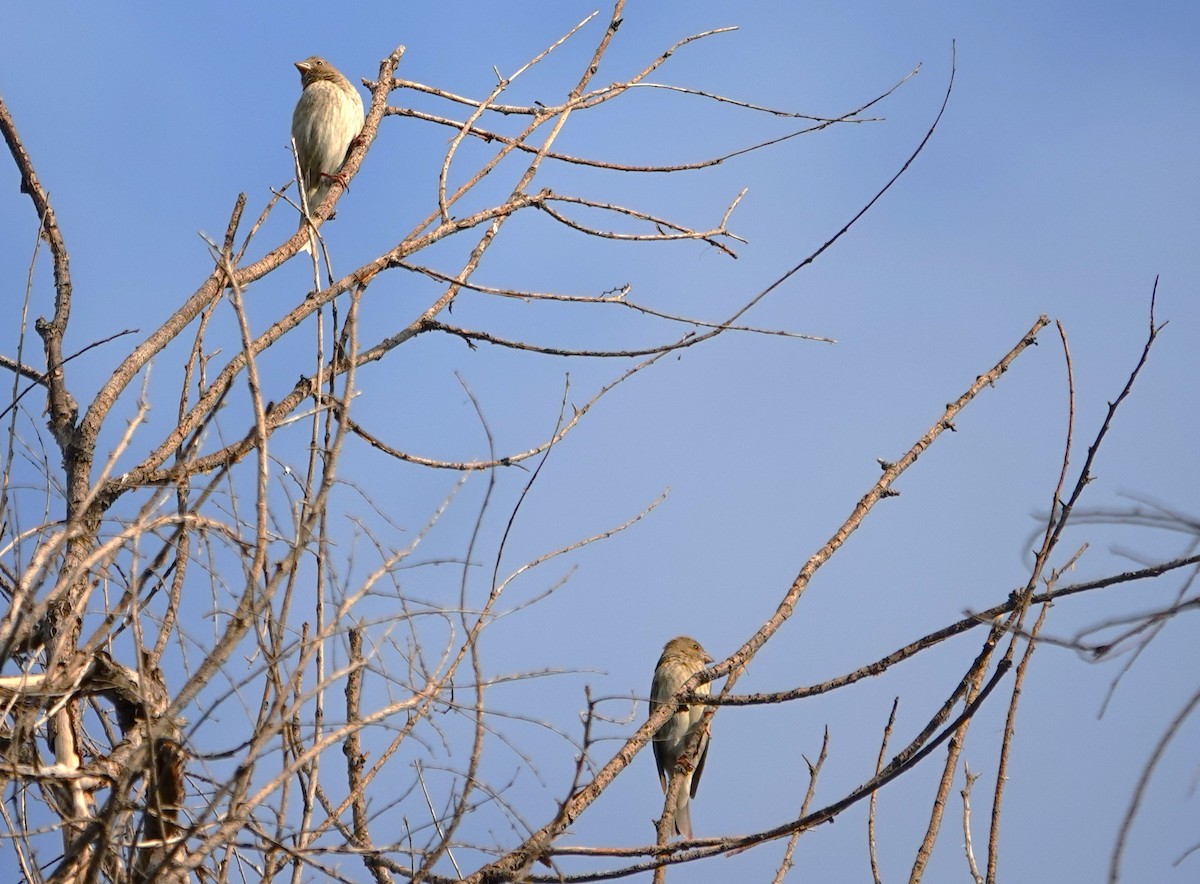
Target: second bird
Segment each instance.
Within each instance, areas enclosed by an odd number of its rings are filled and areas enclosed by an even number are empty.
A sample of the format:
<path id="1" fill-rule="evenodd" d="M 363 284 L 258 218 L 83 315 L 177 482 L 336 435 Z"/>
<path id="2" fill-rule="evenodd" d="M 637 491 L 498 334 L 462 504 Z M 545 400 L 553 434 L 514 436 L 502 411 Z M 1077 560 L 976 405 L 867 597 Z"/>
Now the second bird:
<path id="1" fill-rule="evenodd" d="M 652 715 L 657 706 L 668 701 L 690 677 L 714 661 L 696 640 L 686 636 L 679 636 L 669 641 L 665 646 L 654 673 L 650 695 L 650 710 Z M 679 705 L 655 734 L 653 748 L 662 787 L 665 793 L 692 734 L 702 721 L 704 705 Z M 693 836 L 689 799 L 694 797 L 704 767 L 708 746 L 708 738 L 705 734 L 696 753 L 694 761 L 686 760 L 680 768 L 684 779 L 679 788 L 674 814 L 675 832 L 690 840 Z M 706 683 L 696 688 L 695 694 L 709 695 L 710 686 Z"/>
<path id="2" fill-rule="evenodd" d="M 364 111 L 360 94 L 350 81 L 328 62 L 318 55 L 294 64 L 300 72 L 303 90 L 293 114 L 292 133 L 309 211 L 314 211 L 324 199 L 345 158 L 351 142 L 361 131 L 364 121 Z M 301 228 L 306 224 L 302 217 Z"/>

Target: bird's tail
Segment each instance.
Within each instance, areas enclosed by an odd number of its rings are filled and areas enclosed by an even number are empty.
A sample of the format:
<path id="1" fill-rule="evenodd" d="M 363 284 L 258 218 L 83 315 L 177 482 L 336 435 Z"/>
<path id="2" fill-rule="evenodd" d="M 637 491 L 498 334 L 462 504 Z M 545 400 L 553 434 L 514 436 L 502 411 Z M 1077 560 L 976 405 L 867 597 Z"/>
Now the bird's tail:
<path id="1" fill-rule="evenodd" d="M 314 254 L 317 248 L 316 235 L 302 208 L 299 223 L 299 230 L 307 229 L 309 234 L 307 241 L 301 248 L 297 254 Z M 322 188 L 318 187 L 305 194 L 307 206 L 310 212 L 320 205 L 325 193 Z"/>
<path id="2" fill-rule="evenodd" d="M 691 819 L 689 794 L 691 785 L 691 776 L 689 775 L 680 785 L 677 797 L 673 822 L 676 833 L 689 840 L 693 838 L 693 832 Z"/>
<path id="3" fill-rule="evenodd" d="M 307 241 L 302 245 L 297 254 L 314 254 L 316 249 L 316 238 L 315 233 L 311 230 L 309 230 Z M 307 226 L 302 219 L 302 229 Z"/>

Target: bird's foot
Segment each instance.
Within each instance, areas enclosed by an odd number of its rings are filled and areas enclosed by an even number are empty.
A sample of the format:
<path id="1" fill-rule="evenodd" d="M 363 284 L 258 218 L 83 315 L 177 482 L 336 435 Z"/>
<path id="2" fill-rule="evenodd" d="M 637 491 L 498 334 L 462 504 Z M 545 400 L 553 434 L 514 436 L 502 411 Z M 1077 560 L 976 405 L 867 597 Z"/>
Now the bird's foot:
<path id="1" fill-rule="evenodd" d="M 342 185 L 343 189 L 348 191 L 349 187 L 348 179 L 342 172 L 330 173 L 320 172 L 321 177 L 336 181 Z"/>

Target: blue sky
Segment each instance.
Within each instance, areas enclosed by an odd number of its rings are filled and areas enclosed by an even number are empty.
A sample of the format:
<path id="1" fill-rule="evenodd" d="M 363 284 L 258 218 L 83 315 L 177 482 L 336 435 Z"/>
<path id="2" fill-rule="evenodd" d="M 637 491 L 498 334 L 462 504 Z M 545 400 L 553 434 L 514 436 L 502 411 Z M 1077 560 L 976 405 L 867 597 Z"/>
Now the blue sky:
<path id="1" fill-rule="evenodd" d="M 735 649 L 768 617 L 796 573 L 878 476 L 877 458 L 896 458 L 1043 313 L 1064 324 L 1076 377 L 1075 467 L 1142 349 L 1156 275 L 1158 322 L 1170 321 L 1098 460 L 1085 507 L 1121 506 L 1134 494 L 1191 513 L 1200 488 L 1196 451 L 1200 325 L 1199 11 L 1191 4 L 631 3 L 598 82 L 626 76 L 680 37 L 729 24 L 740 29 L 681 49 L 653 79 L 813 115 L 843 114 L 922 68 L 865 122 L 799 138 L 700 173 L 628 179 L 548 166 L 543 186 L 621 200 L 704 224 L 747 187 L 730 229 L 747 239 L 736 261 L 696 244 L 595 246 L 534 220 L 515 225 L 481 267 L 479 283 L 594 293 L 629 283 L 636 301 L 717 321 L 825 241 L 886 182 L 913 150 L 937 113 L 957 47 L 955 90 L 938 132 L 908 173 L 839 244 L 748 314 L 747 323 L 837 339 L 836 345 L 732 333 L 663 363 L 613 393 L 552 456 L 513 533 L 508 564 L 622 523 L 669 488 L 667 501 L 629 533 L 576 554 L 566 588 L 491 629 L 490 661 L 500 671 L 570 670 L 569 675 L 496 689 L 496 705 L 576 731 L 585 683 L 599 696 L 643 697 L 662 642 L 684 631 L 719 656 Z M 358 83 L 400 42 L 408 47 L 398 75 L 474 97 L 597 7 L 564 0 L 538 3 L 179 4 L 60 7 L 7 5 L 0 14 L 0 88 L 53 200 L 74 261 L 75 305 L 68 350 L 128 327 L 147 333 L 202 282 L 211 264 L 197 230 L 219 237 L 239 191 L 253 216 L 289 177 L 288 126 L 300 85 L 292 61 L 321 53 Z M 1049 328 L 993 390 L 986 391 L 813 582 L 793 619 L 750 668 L 739 690 L 775 690 L 830 678 L 1003 597 L 1027 579 L 1032 539 L 1060 468 L 1067 392 L 1058 334 Z M 1182 615 L 1132 664 L 1102 719 L 1097 714 L 1122 661 L 1093 664 L 1062 648 L 1040 647 L 1026 688 L 1005 805 L 1001 873 L 1007 880 L 1093 881 L 1102 875 L 1137 773 L 1170 719 L 1194 690 L 1195 642 Z M 832 798 L 866 778 L 892 698 L 901 696 L 897 742 L 914 733 L 958 678 L 979 644 L 972 635 L 854 688 L 785 708 L 722 711 L 693 818 L 701 836 L 777 825 L 798 805 L 825 725 L 833 741 L 819 796 Z M 531 446 L 554 425 L 567 370 L 576 405 L 626 367 L 615 360 L 578 365 L 429 338 L 362 372 L 358 415 L 401 448 L 441 459 L 483 457 L 487 449 L 461 380 L 478 396 L 502 452 Z M 693 161 L 793 131 L 795 123 L 661 93 L 641 94 L 571 122 L 561 146 L 615 162 Z M 390 117 L 326 233 L 343 272 L 398 241 L 431 209 L 447 132 Z M 1125 880 L 1193 881 L 1197 857 L 1172 865 L 1197 840 L 1193 719 L 1164 758 L 1131 836 Z M 679 331 L 618 316 L 460 297 L 452 321 L 545 343 L 605 347 L 668 341 Z M 343 468 L 400 526 L 394 543 L 406 543 L 456 480 L 361 450 Z M 648 753 L 573 830 L 572 844 L 645 844 L 661 800 Z M 1068 580 L 1089 579 L 1183 553 L 1187 539 L 1147 529 L 1072 528 L 1057 560 L 1090 543 Z M 880 795 L 880 855 L 888 881 L 909 869 L 937 771 L 926 770 Z M 807 880 L 867 880 L 864 809 L 802 839 L 793 876 Z M 0 167 L 0 243 L 9 317 L 15 316 L 37 227 L 10 162 Z M 534 753 L 547 786 L 519 773 L 511 796 L 532 823 L 546 819 L 573 760 L 566 742 L 513 722 L 511 736 Z M 1170 601 L 1182 577 L 1059 603 L 1046 627 L 1054 636 Z M 510 102 L 559 101 L 600 32 L 604 11 L 574 44 L 513 86 Z M 432 288 L 394 273 L 374 285 L 364 309 L 374 329 L 399 328 L 423 307 Z M 781 848 L 771 847 L 674 873 L 687 881 L 768 880 Z M 989 796 L 1004 708 L 996 702 L 976 720 L 965 755 Z M 259 322 L 306 289 L 306 269 L 295 261 L 247 294 Z M 472 479 L 426 555 L 460 555 L 484 485 Z M 950 814 L 927 880 L 965 879 L 957 806 Z M 172 419 L 175 366 L 155 367 L 144 450 Z M 123 352 L 118 341 L 77 360 L 75 396 L 85 402 Z M 289 389 L 300 370 L 286 349 L 263 364 L 276 391 Z M 457 586 L 457 570 L 414 570 L 418 596 Z M 541 593 L 569 564 L 516 583 L 514 602 Z M 271 218 L 255 255 L 291 235 L 293 215 Z M 41 259 L 32 315 L 49 313 L 50 271 Z M 504 783 L 523 762 L 499 751 L 491 772 Z M 453 271 L 457 246 L 427 257 L 433 266 Z M 391 103 L 436 108 L 430 98 L 398 92 Z M 511 505 L 520 476 L 506 479 L 497 508 Z M 15 353 L 16 322 L 0 331 L 3 353 Z"/>

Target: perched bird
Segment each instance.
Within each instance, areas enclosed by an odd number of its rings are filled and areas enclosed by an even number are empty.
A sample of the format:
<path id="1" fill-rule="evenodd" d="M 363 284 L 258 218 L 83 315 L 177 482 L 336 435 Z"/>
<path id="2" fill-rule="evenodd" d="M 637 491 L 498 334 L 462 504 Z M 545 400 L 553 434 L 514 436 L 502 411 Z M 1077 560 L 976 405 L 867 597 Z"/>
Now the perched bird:
<path id="1" fill-rule="evenodd" d="M 669 700 L 690 677 L 713 661 L 697 641 L 687 636 L 679 636 L 667 642 L 655 670 L 650 691 L 650 710 L 652 715 L 657 706 Z M 703 704 L 679 706 L 655 734 L 653 748 L 661 785 L 665 793 L 691 735 L 699 725 L 704 711 Z M 689 839 L 693 837 L 690 815 L 689 798 L 694 797 L 704 766 L 709 740 L 705 734 L 693 761 L 685 760 L 681 768 L 683 779 L 678 792 L 674 815 L 674 832 Z M 695 689 L 697 694 L 709 694 L 710 687 L 706 682 Z"/>
<path id="2" fill-rule="evenodd" d="M 301 74 L 302 92 L 294 110 L 291 130 L 309 211 L 315 211 L 327 194 L 332 179 L 336 178 L 352 141 L 360 132 L 364 123 L 364 110 L 359 92 L 338 70 L 321 57 L 313 56 L 294 64 Z M 300 226 L 304 227 L 306 222 L 302 216 Z"/>

